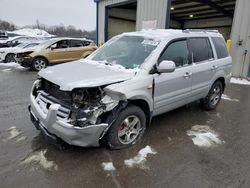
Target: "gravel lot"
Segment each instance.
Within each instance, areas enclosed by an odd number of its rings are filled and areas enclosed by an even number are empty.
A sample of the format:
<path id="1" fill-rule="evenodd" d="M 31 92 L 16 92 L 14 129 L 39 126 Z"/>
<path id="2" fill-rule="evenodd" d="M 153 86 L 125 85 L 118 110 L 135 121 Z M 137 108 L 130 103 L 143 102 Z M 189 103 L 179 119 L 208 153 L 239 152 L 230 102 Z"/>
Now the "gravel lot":
<path id="1" fill-rule="evenodd" d="M 231 84 L 227 89 L 216 111 L 208 112 L 201 110 L 198 103 L 194 103 L 157 117 L 153 119 L 152 125 L 148 128 L 142 141 L 131 148 L 117 151 L 111 151 L 105 148 L 85 148 L 71 147 L 65 150 L 59 150 L 46 142 L 30 121 L 27 107 L 29 103 L 29 93 L 33 82 L 36 78 L 36 73 L 19 67 L 8 67 L 0 65 L 0 177 L 1 187 L 110 187 L 238 187 L 249 187 L 250 183 L 250 98 L 250 86 Z"/>

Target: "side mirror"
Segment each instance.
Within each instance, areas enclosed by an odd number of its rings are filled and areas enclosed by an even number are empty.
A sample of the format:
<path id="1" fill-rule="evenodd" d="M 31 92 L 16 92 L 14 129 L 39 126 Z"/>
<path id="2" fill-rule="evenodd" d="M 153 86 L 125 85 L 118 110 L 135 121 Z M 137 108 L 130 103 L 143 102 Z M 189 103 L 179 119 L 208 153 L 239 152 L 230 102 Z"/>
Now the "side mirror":
<path id="1" fill-rule="evenodd" d="M 164 61 L 161 61 L 157 68 L 158 72 L 161 73 L 169 73 L 174 72 L 176 67 L 174 62 L 172 61 L 162 60 Z"/>

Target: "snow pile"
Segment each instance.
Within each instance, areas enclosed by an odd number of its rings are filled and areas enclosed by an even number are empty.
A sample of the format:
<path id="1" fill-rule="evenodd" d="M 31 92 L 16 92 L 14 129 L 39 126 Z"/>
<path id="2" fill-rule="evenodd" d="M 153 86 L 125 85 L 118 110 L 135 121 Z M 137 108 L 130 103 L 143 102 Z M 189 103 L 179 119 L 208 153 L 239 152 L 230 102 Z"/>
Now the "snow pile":
<path id="1" fill-rule="evenodd" d="M 231 83 L 245 85 L 250 85 L 250 81 L 249 81 L 245 79 L 236 78 L 232 77 L 230 81 Z"/>
<path id="2" fill-rule="evenodd" d="M 4 141 L 10 140 L 14 138 L 15 138 L 21 134 L 21 131 L 14 126 L 12 128 L 11 126 L 8 130 L 10 134 L 10 136 Z"/>
<path id="3" fill-rule="evenodd" d="M 127 167 L 131 168 L 132 167 L 137 166 L 143 169 L 146 169 L 145 165 L 144 165 L 146 161 L 146 159 L 148 155 L 149 154 L 153 154 L 154 156 L 157 152 L 154 151 L 150 146 L 146 146 L 146 147 L 140 150 L 136 156 L 130 159 L 124 161 L 124 163 Z"/>
<path id="4" fill-rule="evenodd" d="M 232 98 L 224 94 L 222 94 L 221 98 L 225 100 L 236 102 L 239 102 L 239 100 L 234 98 Z"/>
<path id="5" fill-rule="evenodd" d="M 39 29 L 24 28 L 24 29 L 17 30 L 9 32 L 7 33 L 10 33 L 18 35 L 22 35 L 32 37 L 36 37 L 38 38 L 41 37 L 39 38 L 52 37 L 56 35 L 52 35 L 47 32 L 43 30 Z"/>
<path id="6" fill-rule="evenodd" d="M 16 142 L 20 142 L 26 140 L 27 137 L 25 136 L 21 136 L 22 133 L 17 127 L 13 126 L 8 129 L 6 130 L 9 132 L 9 136 L 5 139 L 2 140 L 5 142 L 6 142 L 13 139 L 16 139 Z"/>
<path id="7" fill-rule="evenodd" d="M 103 162 L 102 165 L 105 171 L 115 171 L 115 168 L 112 162 Z"/>
<path id="8" fill-rule="evenodd" d="M 43 168 L 47 169 L 51 169 L 58 170 L 58 166 L 52 161 L 48 161 L 46 157 L 45 156 L 45 155 L 47 151 L 48 150 L 42 150 L 34 153 L 30 156 L 25 159 L 20 163 L 21 165 L 25 164 L 36 163 L 40 164 Z"/>
<path id="9" fill-rule="evenodd" d="M 9 68 L 22 69 L 26 69 L 20 65 L 19 64 L 14 62 L 9 62 L 11 63 L 0 63 L 0 66 L 4 66 Z M 5 72 L 9 72 L 12 70 L 10 69 L 7 70 L 5 69 L 1 71 Z"/>
<path id="10" fill-rule="evenodd" d="M 200 147 L 210 147 L 218 145 L 223 143 L 224 142 L 220 140 L 217 133 L 215 131 L 211 130 L 209 126 L 203 125 L 196 125 L 191 128 L 192 129 L 187 131 L 187 135 L 191 137 L 194 144 Z"/>

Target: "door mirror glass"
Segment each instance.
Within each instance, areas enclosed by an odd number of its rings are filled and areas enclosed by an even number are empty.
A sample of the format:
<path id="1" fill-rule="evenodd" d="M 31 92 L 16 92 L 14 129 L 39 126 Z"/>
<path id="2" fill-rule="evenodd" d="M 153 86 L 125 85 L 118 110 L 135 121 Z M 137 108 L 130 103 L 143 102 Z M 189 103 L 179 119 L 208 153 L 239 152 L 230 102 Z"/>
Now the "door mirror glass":
<path id="1" fill-rule="evenodd" d="M 158 72 L 161 73 L 169 73 L 174 72 L 176 67 L 174 62 L 172 61 L 165 60 L 161 61 L 157 68 Z"/>

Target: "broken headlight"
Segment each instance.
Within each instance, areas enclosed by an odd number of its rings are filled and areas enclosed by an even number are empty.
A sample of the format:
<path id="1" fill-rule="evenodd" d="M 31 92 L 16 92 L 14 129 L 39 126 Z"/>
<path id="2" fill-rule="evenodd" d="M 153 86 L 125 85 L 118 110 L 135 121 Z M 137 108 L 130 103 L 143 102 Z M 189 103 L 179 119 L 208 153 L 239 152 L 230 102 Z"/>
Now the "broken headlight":
<path id="1" fill-rule="evenodd" d="M 89 125 L 93 125 L 97 123 L 99 119 L 100 116 L 104 113 L 113 109 L 118 103 L 118 101 L 116 101 L 111 98 L 107 95 L 104 94 L 104 92 L 101 87 L 97 87 L 95 88 L 77 89 L 73 91 L 72 95 L 73 107 L 72 106 L 70 117 L 73 122 L 72 123 L 76 126 L 83 127 Z"/>

